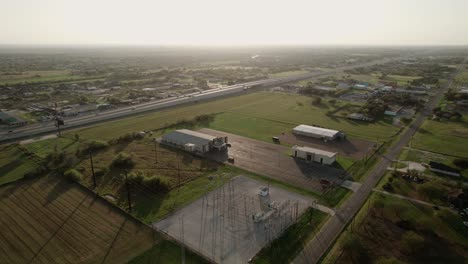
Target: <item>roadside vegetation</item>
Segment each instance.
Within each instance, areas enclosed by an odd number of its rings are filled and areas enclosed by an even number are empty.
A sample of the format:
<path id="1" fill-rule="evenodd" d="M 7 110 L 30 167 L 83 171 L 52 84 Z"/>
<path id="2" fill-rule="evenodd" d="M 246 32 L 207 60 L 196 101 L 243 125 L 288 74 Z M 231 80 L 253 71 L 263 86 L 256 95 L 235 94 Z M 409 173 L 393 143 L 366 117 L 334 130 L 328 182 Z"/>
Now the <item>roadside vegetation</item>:
<path id="1" fill-rule="evenodd" d="M 435 263 L 463 263 L 468 256 L 466 249 L 468 245 L 468 230 L 463 224 L 458 215 L 446 209 L 436 210 L 426 206 L 421 206 L 411 202 L 381 194 L 372 194 L 370 198 L 361 209 L 355 218 L 341 235 L 327 255 L 320 263 L 422 263 L 426 262 Z"/>
<path id="2" fill-rule="evenodd" d="M 255 257 L 252 262 L 256 264 L 272 264 L 279 263 L 277 264 L 290 263 L 303 248 L 315 235 L 324 223 L 328 217 L 326 213 L 310 208 L 308 208 L 299 218 L 296 223 L 295 223 L 285 230 L 280 236 L 275 239 L 266 247 L 261 250 Z"/>

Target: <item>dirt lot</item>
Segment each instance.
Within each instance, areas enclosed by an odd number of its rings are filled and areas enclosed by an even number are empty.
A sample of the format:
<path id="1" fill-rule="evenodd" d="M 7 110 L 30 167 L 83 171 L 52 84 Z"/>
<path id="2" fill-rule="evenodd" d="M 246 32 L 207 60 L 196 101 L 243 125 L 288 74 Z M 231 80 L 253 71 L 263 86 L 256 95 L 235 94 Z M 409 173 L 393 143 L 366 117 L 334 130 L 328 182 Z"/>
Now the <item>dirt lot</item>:
<path id="1" fill-rule="evenodd" d="M 347 156 L 356 159 L 361 159 L 365 157 L 367 151 L 373 147 L 375 143 L 367 140 L 354 138 L 351 139 L 347 138 L 343 140 L 339 140 L 324 142 L 322 140 L 299 135 L 296 135 L 292 133 L 286 133 L 283 135 L 278 135 L 280 141 L 288 144 L 295 145 L 306 146 L 320 149 L 332 152 L 336 152 L 340 155 Z"/>
<path id="2" fill-rule="evenodd" d="M 264 183 L 242 176 L 238 176 L 232 179 L 231 181 L 178 211 L 169 217 L 152 225 L 157 229 L 168 234 L 189 247 L 217 263 L 246 263 L 269 242 L 273 240 L 278 236 L 290 225 L 314 202 L 309 198 L 274 187 L 270 187 L 269 195 L 265 197 L 258 195 L 260 187 L 265 186 Z M 264 213 L 263 220 L 253 221 L 253 214 Z M 270 209 L 268 205 L 274 200 L 277 210 Z"/>
<path id="3" fill-rule="evenodd" d="M 228 154 L 213 152 L 207 155 L 209 158 L 225 162 L 229 156 L 234 158 L 234 165 L 247 170 L 263 175 L 303 188 L 318 192 L 322 192 L 322 187 L 319 183 L 320 179 L 326 179 L 339 185 L 344 181 L 339 177 L 343 172 L 342 170 L 314 163 L 309 163 L 292 158 L 289 154 L 290 148 L 281 145 L 269 143 L 215 130 L 204 128 L 200 132 L 215 136 L 227 136 L 228 140 L 231 145 Z"/>
<path id="4" fill-rule="evenodd" d="M 0 263 L 125 263 L 152 246 L 153 238 L 151 229 L 123 215 L 117 210 L 109 207 L 106 203 L 73 184 L 67 183 L 54 177 L 43 177 L 41 178 L 10 185 L 0 188 Z"/>

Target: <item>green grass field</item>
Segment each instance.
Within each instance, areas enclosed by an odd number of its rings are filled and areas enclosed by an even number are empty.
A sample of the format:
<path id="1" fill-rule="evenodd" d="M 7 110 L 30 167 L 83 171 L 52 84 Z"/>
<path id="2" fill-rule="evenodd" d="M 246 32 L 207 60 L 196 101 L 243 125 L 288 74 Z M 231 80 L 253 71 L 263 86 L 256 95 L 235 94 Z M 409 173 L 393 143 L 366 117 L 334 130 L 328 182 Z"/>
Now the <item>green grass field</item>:
<path id="1" fill-rule="evenodd" d="M 41 140 L 29 144 L 23 145 L 23 146 L 30 151 L 35 153 L 38 157 L 44 158 L 56 150 L 59 152 L 64 151 L 71 153 L 74 153 L 78 148 L 81 142 L 71 138 L 72 134 L 68 134 L 68 135 L 64 137 Z"/>
<path id="2" fill-rule="evenodd" d="M 397 194 L 416 199 L 439 205 L 448 207 L 449 205 L 445 199 L 448 193 L 455 193 L 461 189 L 455 185 L 457 184 L 447 182 L 442 179 L 432 178 L 428 179 L 431 181 L 420 184 L 410 181 L 409 181 L 397 176 L 392 176 L 392 172 L 387 172 L 379 183 L 377 188 L 384 191 L 383 186 L 387 184 L 391 185 L 391 192 Z"/>
<path id="3" fill-rule="evenodd" d="M 209 127 L 228 132 L 236 133 L 258 139 L 265 140 L 278 131 L 286 131 L 299 124 L 318 125 L 329 128 L 343 131 L 348 135 L 379 141 L 390 137 L 395 134 L 398 129 L 387 122 L 381 121 L 373 123 L 358 122 L 343 118 L 330 117 L 326 115 L 327 111 L 335 109 L 326 103 L 319 106 L 312 105 L 312 99 L 304 96 L 288 94 L 264 92 L 259 92 L 240 96 L 166 110 L 139 116 L 122 119 L 87 128 L 78 129 L 66 133 L 78 133 L 83 138 L 91 139 L 95 138 L 108 140 L 126 133 L 144 130 L 155 130 L 184 119 L 190 119 L 202 114 L 220 113 Z M 271 127 L 270 132 L 267 130 Z"/>
<path id="4" fill-rule="evenodd" d="M 310 71 L 302 70 L 298 70 L 294 71 L 291 71 L 281 72 L 268 75 L 273 78 L 289 77 L 299 75 L 308 73 Z"/>
<path id="5" fill-rule="evenodd" d="M 411 161 L 415 162 L 428 164 L 430 161 L 434 161 L 439 162 L 452 167 L 457 167 L 452 163 L 456 158 L 452 156 L 444 155 L 431 152 L 423 151 L 415 149 L 403 149 L 398 159 L 401 160 Z M 468 180 L 468 169 L 463 169 L 459 168 L 463 177 L 463 179 Z M 426 169 L 425 174 L 436 176 L 441 176 L 432 172 L 428 169 Z M 449 176 L 444 176 L 453 179 L 455 179 Z"/>
<path id="6" fill-rule="evenodd" d="M 468 117 L 465 116 L 461 121 L 442 121 L 426 120 L 411 141 L 411 147 L 418 149 L 439 153 L 463 157 L 468 158 L 468 147 L 466 146 L 468 141 Z"/>
<path id="7" fill-rule="evenodd" d="M 468 245 L 468 230 L 463 224 L 459 216 L 447 210 L 435 210 L 431 207 L 421 206 L 411 202 L 379 194 L 372 194 L 370 198 L 361 209 L 352 223 L 347 227 L 321 262 L 326 264 L 337 263 L 464 263 L 468 256 L 466 249 Z"/>
<path id="8" fill-rule="evenodd" d="M 299 218 L 297 222 L 284 231 L 282 235 L 276 239 L 268 246 L 261 250 L 254 259 L 252 263 L 259 264 L 272 264 L 276 263 L 281 264 L 286 263 L 290 263 L 294 258 L 302 249 L 305 244 L 314 237 L 316 233 L 324 223 L 328 216 L 324 213 L 315 209 L 309 208 Z"/>
<path id="9" fill-rule="evenodd" d="M 405 86 L 409 84 L 413 80 L 421 78 L 422 77 L 416 76 L 412 76 L 394 75 L 387 75 L 387 79 L 391 81 L 395 81 L 398 85 L 399 86 Z"/>
<path id="10" fill-rule="evenodd" d="M 205 260 L 189 251 L 185 250 L 185 262 L 182 262 L 182 254 L 181 247 L 177 244 L 171 241 L 165 240 L 159 243 L 144 253 L 128 262 L 128 264 L 154 264 L 158 263 L 171 264 L 177 264 L 181 263 L 192 264 L 209 264 Z"/>
<path id="11" fill-rule="evenodd" d="M 100 76 L 87 77 L 72 75 L 69 71 L 65 70 L 52 70 L 50 71 L 33 71 L 23 72 L 22 74 L 8 75 L 0 75 L 0 85 L 10 85 L 17 84 L 25 82 L 32 83 L 54 82 L 65 81 L 69 81 L 91 79 L 95 79 Z"/>
<path id="12" fill-rule="evenodd" d="M 36 164 L 32 161 L 28 159 L 18 147 L 14 146 L 5 146 L 0 148 L 0 185 L 18 180 L 19 179 L 23 178 L 23 175 L 34 170 L 36 168 Z"/>

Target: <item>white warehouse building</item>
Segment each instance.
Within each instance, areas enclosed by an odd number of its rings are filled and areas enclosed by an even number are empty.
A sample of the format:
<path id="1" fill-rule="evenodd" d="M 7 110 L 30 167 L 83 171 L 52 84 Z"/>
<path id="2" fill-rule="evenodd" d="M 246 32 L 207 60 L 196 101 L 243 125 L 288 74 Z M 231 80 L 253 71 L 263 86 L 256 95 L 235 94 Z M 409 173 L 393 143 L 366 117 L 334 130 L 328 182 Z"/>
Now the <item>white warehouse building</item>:
<path id="1" fill-rule="evenodd" d="M 336 130 L 333 130 L 319 127 L 306 125 L 300 125 L 293 128 L 293 133 L 297 135 L 300 135 L 309 137 L 322 139 L 326 141 L 333 140 L 337 138 L 344 138 L 344 133 Z"/>
<path id="2" fill-rule="evenodd" d="M 303 160 L 317 162 L 321 164 L 329 165 L 333 164 L 336 160 L 336 157 L 337 153 L 322 150 L 308 147 L 294 146 L 292 148 L 292 155 L 296 158 L 305 159 Z"/>
<path id="3" fill-rule="evenodd" d="M 194 131 L 185 129 L 179 129 L 181 130 L 176 130 L 164 135 L 161 140 L 161 143 L 178 148 L 182 148 L 187 151 L 192 152 L 206 153 L 213 150 L 217 150 L 221 151 L 226 149 L 226 138 L 221 137 L 217 137 Z"/>

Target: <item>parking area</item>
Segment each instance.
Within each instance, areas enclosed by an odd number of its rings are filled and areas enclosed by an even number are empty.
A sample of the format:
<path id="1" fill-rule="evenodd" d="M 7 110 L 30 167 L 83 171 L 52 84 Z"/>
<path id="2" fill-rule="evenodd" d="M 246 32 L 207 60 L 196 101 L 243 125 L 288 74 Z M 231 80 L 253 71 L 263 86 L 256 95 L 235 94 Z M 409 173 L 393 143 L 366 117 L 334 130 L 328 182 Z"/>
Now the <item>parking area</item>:
<path id="1" fill-rule="evenodd" d="M 337 140 L 325 142 L 323 140 L 300 135 L 296 135 L 292 133 L 286 133 L 282 135 L 278 135 L 279 141 L 289 144 L 293 145 L 306 146 L 320 149 L 332 152 L 336 152 L 340 155 L 350 157 L 354 159 L 361 159 L 366 156 L 366 152 L 370 153 L 375 144 L 374 142 L 368 140 L 355 138 L 346 138 L 341 140 Z"/>
<path id="2" fill-rule="evenodd" d="M 282 145 L 265 142 L 211 129 L 203 128 L 199 132 L 215 136 L 228 137 L 228 143 L 232 144 L 228 149 L 228 153 L 222 153 L 214 152 L 207 154 L 207 157 L 222 162 L 226 162 L 229 156 L 234 158 L 233 165 L 247 170 L 303 188 L 318 192 L 322 192 L 322 187 L 320 180 L 325 179 L 338 185 L 344 181 L 340 178 L 344 171 L 336 168 L 314 163 L 310 163 L 300 160 L 292 158 L 289 154 L 290 148 Z"/>
<path id="3" fill-rule="evenodd" d="M 312 199 L 274 187 L 269 187 L 268 195 L 260 196 L 260 188 L 267 187 L 264 182 L 260 182 L 244 176 L 237 176 L 221 187 L 209 193 L 201 198 L 179 210 L 170 216 L 156 223 L 153 223 L 153 227 L 160 231 L 165 233 L 202 255 L 216 263 L 247 263 L 252 258 L 266 245 L 277 237 L 289 226 L 294 223 L 301 214 L 310 206 L 315 206 Z"/>

